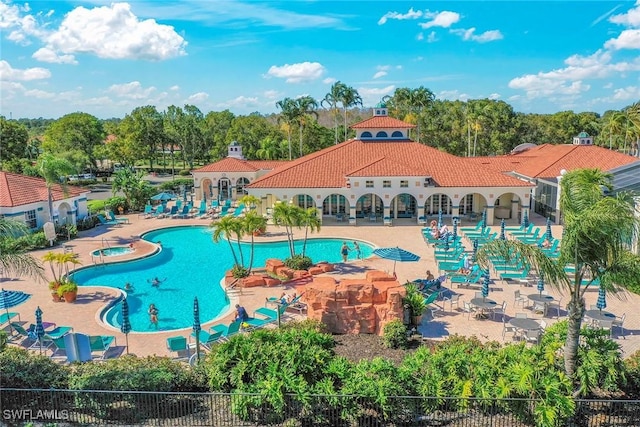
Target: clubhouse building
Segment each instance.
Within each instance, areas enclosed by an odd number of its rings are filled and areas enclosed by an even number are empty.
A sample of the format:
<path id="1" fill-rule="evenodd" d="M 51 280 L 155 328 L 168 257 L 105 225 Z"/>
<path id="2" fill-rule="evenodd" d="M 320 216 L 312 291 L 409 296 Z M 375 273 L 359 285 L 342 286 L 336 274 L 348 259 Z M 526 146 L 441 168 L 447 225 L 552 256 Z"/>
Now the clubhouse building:
<path id="1" fill-rule="evenodd" d="M 276 202 L 292 203 L 304 208 L 316 208 L 321 219 L 352 224 L 379 222 L 390 225 L 395 222 L 424 224 L 441 212 L 445 217 L 477 219 L 486 208 L 488 225 L 504 219 L 519 223 L 524 214 L 531 211 L 559 222 L 558 185 L 563 171 L 578 168 L 598 168 L 614 173 L 614 182 L 638 183 L 637 175 L 640 171 L 640 159 L 592 145 L 592 138 L 585 134 L 578 135 L 571 144 L 518 147 L 513 153 L 502 156 L 469 158 L 455 156 L 409 139 L 409 130 L 415 126 L 391 117 L 384 103 L 374 107 L 373 117 L 350 126 L 357 132 L 355 138 L 291 161 L 253 161 L 244 159 L 240 144 L 231 143 L 227 158 L 193 171 L 196 197 L 211 199 L 237 199 L 246 193 L 260 198 L 259 213 L 268 214 Z"/>

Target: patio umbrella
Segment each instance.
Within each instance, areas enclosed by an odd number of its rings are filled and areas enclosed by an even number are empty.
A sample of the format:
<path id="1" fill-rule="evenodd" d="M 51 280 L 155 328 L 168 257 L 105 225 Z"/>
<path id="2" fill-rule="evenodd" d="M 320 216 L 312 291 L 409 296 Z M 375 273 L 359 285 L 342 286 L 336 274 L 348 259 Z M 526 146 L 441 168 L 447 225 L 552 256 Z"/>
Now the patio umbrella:
<path id="1" fill-rule="evenodd" d="M 394 267 L 393 271 L 395 274 L 395 268 L 397 261 L 404 262 L 412 262 L 417 261 L 421 258 L 417 255 L 405 250 L 398 247 L 391 247 L 387 248 L 379 248 L 374 250 L 372 253 L 382 258 L 387 259 L 394 260 Z"/>
<path id="2" fill-rule="evenodd" d="M 212 184 L 209 184 L 209 194 L 210 198 L 213 198 L 213 188 Z"/>
<path id="3" fill-rule="evenodd" d="M 442 227 L 443 223 L 443 215 L 442 210 L 439 210 L 438 217 L 438 228 Z"/>
<path id="4" fill-rule="evenodd" d="M 197 297 L 194 298 L 193 312 L 194 316 L 193 327 L 193 332 L 195 336 L 196 344 L 196 356 L 198 363 L 200 360 L 200 355 L 199 348 L 200 344 L 199 335 L 201 330 L 201 326 L 199 312 L 199 305 Z"/>
<path id="5" fill-rule="evenodd" d="M 505 221 L 503 218 L 501 221 L 500 232 L 499 240 L 506 240 L 505 229 Z"/>
<path id="6" fill-rule="evenodd" d="M 458 237 L 457 230 L 458 232 L 458 221 L 456 218 L 453 222 L 453 233 L 452 231 L 453 237 L 453 241 L 455 242 Z"/>
<path id="7" fill-rule="evenodd" d="M 21 304 L 32 296 L 21 291 L 9 291 L 2 289 L 0 296 L 0 309 L 4 309 L 9 319 L 9 313 L 8 309 L 16 306 Z M 9 322 L 10 330 L 11 328 L 11 323 Z"/>
<path id="8" fill-rule="evenodd" d="M 477 261 L 477 254 L 479 243 L 478 244 L 478 239 L 474 239 L 473 242 L 473 257 L 472 259 L 474 263 Z"/>
<path id="9" fill-rule="evenodd" d="M 596 304 L 597 308 L 601 311 L 607 307 L 606 300 L 606 294 L 605 290 L 601 285 L 599 288 L 598 298 Z"/>
<path id="10" fill-rule="evenodd" d="M 544 290 L 544 279 L 542 273 L 539 276 L 539 278 L 537 284 L 537 289 L 541 295 Z"/>
<path id="11" fill-rule="evenodd" d="M 485 228 L 487 225 L 487 211 L 488 210 L 484 209 L 482 215 L 482 228 Z"/>
<path id="12" fill-rule="evenodd" d="M 448 237 L 445 236 L 444 244 L 443 248 L 445 252 L 446 256 L 447 260 L 448 258 L 448 252 L 450 248 L 449 240 Z"/>
<path id="13" fill-rule="evenodd" d="M 173 194 L 165 192 L 161 192 L 151 197 L 151 200 L 156 201 L 166 201 L 174 199 L 175 197 Z"/>
<path id="14" fill-rule="evenodd" d="M 547 225 L 546 234 L 546 238 L 550 243 L 553 239 L 553 238 L 551 226 L 551 221 L 549 216 L 547 219 L 546 227 Z"/>
<path id="15" fill-rule="evenodd" d="M 42 318 L 43 313 L 39 306 L 38 306 L 35 312 L 35 328 L 34 333 L 38 340 L 40 347 L 40 353 L 42 353 L 42 338 L 45 334 L 44 329 Z"/>
<path id="16" fill-rule="evenodd" d="M 484 277 L 483 279 L 481 292 L 484 300 L 489 294 L 490 288 L 489 289 L 490 282 L 490 278 L 489 271 L 485 269 Z"/>
<path id="17" fill-rule="evenodd" d="M 126 346 L 127 354 L 129 353 L 128 342 L 128 334 L 131 330 L 131 326 L 129 316 L 129 310 L 127 298 L 124 298 L 121 306 L 122 322 L 120 328 L 121 332 L 125 334 Z"/>
<path id="18" fill-rule="evenodd" d="M 529 226 L 529 222 L 528 211 L 524 211 L 524 213 L 522 221 L 522 225 L 526 228 Z"/>

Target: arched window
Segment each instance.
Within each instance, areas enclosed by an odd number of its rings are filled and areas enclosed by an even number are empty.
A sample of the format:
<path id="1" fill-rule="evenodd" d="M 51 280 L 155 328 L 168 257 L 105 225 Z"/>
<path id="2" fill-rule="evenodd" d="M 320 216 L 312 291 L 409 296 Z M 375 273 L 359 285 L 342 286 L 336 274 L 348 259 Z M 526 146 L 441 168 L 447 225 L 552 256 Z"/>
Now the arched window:
<path id="1" fill-rule="evenodd" d="M 402 138 L 404 136 L 402 132 L 400 131 L 394 131 L 391 136 L 393 138 Z"/>
<path id="2" fill-rule="evenodd" d="M 380 131 L 376 134 L 376 138 L 387 138 L 388 136 L 388 134 L 384 131 Z"/>
<path id="3" fill-rule="evenodd" d="M 361 138 L 372 138 L 372 136 L 371 132 L 367 131 L 366 131 L 361 134 Z"/>

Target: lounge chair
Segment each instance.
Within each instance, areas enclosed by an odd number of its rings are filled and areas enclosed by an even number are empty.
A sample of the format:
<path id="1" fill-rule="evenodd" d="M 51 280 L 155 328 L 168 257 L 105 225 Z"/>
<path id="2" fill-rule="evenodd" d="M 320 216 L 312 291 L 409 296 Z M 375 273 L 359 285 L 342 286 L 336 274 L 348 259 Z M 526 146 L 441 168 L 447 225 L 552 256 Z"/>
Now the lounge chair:
<path id="1" fill-rule="evenodd" d="M 188 218 L 190 215 L 191 205 L 187 204 L 188 205 L 183 206 L 182 211 L 173 215 L 172 217 L 175 218 Z"/>
<path id="2" fill-rule="evenodd" d="M 527 227 L 520 230 L 518 229 L 514 230 L 510 230 L 508 231 L 511 235 L 515 237 L 520 236 L 524 236 L 532 234 L 534 230 L 534 225 L 533 223 L 529 223 Z"/>
<path id="3" fill-rule="evenodd" d="M 53 339 L 52 340 L 52 344 L 54 348 L 52 348 L 52 353 L 50 357 L 52 358 L 61 357 L 65 358 L 67 357 L 65 340 L 64 336 L 60 336 Z"/>
<path id="4" fill-rule="evenodd" d="M 464 233 L 471 232 L 480 232 L 484 229 L 483 225 L 483 221 L 479 221 L 475 226 L 461 227 L 458 228 L 459 231 L 464 234 Z"/>
<path id="5" fill-rule="evenodd" d="M 237 217 L 243 214 L 244 213 L 245 205 L 242 203 L 240 203 L 235 209 L 233 212 L 233 216 L 236 217 Z"/>
<path id="6" fill-rule="evenodd" d="M 234 321 L 227 325 L 215 325 L 209 329 L 213 333 L 221 332 L 219 339 L 222 340 L 227 340 L 241 331 L 242 322 L 238 321 Z"/>
<path id="7" fill-rule="evenodd" d="M 12 336 L 8 337 L 10 341 L 20 341 L 21 346 L 26 341 L 34 341 L 26 348 L 31 349 L 46 349 L 53 343 L 50 341 L 43 338 L 40 341 L 35 333 L 35 329 L 32 325 L 29 329 L 25 329 L 22 325 L 18 323 L 13 322 L 9 324 L 14 332 Z"/>
<path id="8" fill-rule="evenodd" d="M 172 206 L 169 212 L 164 215 L 167 217 L 172 217 L 172 218 L 179 213 L 179 207 L 175 205 L 173 206 Z"/>
<path id="9" fill-rule="evenodd" d="M 152 214 L 151 217 L 156 218 L 160 218 L 164 217 L 166 213 L 165 210 L 165 206 L 160 204 Z"/>
<path id="10" fill-rule="evenodd" d="M 113 344 L 116 344 L 116 340 L 115 336 L 98 335 L 100 336 L 90 336 L 89 339 L 91 351 L 93 353 L 99 353 L 98 358 L 103 361 L 106 357 L 106 354 Z"/>
<path id="11" fill-rule="evenodd" d="M 498 273 L 501 279 L 501 280 L 505 281 L 510 280 L 519 280 L 526 279 L 529 275 L 529 268 L 525 268 L 524 270 L 520 271 L 506 272 Z"/>
<path id="12" fill-rule="evenodd" d="M 540 228 L 536 228 L 534 233 L 533 235 L 519 236 L 517 238 L 524 243 L 529 244 L 537 244 L 539 239 L 541 238 L 541 230 Z"/>
<path id="13" fill-rule="evenodd" d="M 223 331 L 218 331 L 210 333 L 204 331 L 200 331 L 199 336 L 200 345 L 201 345 L 208 350 L 211 350 L 211 346 L 215 343 L 219 342 L 223 334 Z M 195 338 L 195 334 L 193 331 L 191 334 L 191 338 Z M 192 347 L 196 344 L 193 342 L 189 345 Z"/>
<path id="14" fill-rule="evenodd" d="M 18 317 L 18 321 L 21 321 L 19 313 L 13 312 L 5 313 L 7 312 L 0 314 L 0 328 L 4 328 L 5 324 L 9 324 L 10 325 L 11 320 L 16 317 Z"/>
<path id="15" fill-rule="evenodd" d="M 138 216 L 143 216 L 145 219 L 150 218 L 153 213 L 153 207 L 150 205 L 145 205 L 144 211 L 139 214 Z"/>
<path id="16" fill-rule="evenodd" d="M 121 224 L 117 221 L 107 220 L 105 216 L 101 214 L 98 214 L 96 215 L 101 225 L 119 225 Z"/>
<path id="17" fill-rule="evenodd" d="M 124 224 L 129 224 L 129 219 L 125 217 L 116 217 L 114 213 L 113 212 L 109 210 L 108 212 L 107 210 L 107 216 L 110 221 L 116 221 L 117 223 Z"/>
<path id="18" fill-rule="evenodd" d="M 167 349 L 171 352 L 177 354 L 176 360 L 187 360 L 191 357 L 190 351 L 190 347 L 188 344 L 187 338 L 182 336 L 176 336 L 167 338 L 166 343 Z"/>

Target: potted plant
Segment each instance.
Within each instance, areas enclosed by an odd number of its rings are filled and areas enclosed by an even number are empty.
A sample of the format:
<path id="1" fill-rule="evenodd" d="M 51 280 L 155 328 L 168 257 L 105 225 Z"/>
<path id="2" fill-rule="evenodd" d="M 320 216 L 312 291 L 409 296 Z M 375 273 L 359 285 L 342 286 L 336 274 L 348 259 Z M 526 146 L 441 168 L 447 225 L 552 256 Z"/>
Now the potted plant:
<path id="1" fill-rule="evenodd" d="M 416 326 L 420 324 L 422 320 L 422 316 L 426 308 L 425 299 L 423 294 L 419 290 L 415 283 L 408 283 L 405 285 L 406 291 L 406 295 L 404 299 L 404 304 L 408 305 L 411 312 L 411 316 L 412 322 Z"/>
<path id="2" fill-rule="evenodd" d="M 68 277 L 69 271 L 68 265 L 71 264 L 77 265 L 82 263 L 77 259 L 77 254 L 69 253 L 58 253 L 51 251 L 44 255 L 43 260 L 49 263 L 50 269 L 53 279 L 53 280 L 49 282 L 49 288 L 52 292 L 52 297 L 55 302 L 60 301 L 63 294 L 59 292 L 60 287 L 69 283 Z M 77 292 L 77 284 L 76 286 L 76 294 Z"/>
<path id="3" fill-rule="evenodd" d="M 59 297 L 63 298 L 67 303 L 71 303 L 75 301 L 77 297 L 78 285 L 71 281 L 67 281 L 56 289 Z"/>
<path id="4" fill-rule="evenodd" d="M 63 299 L 59 296 L 57 291 L 61 284 L 59 282 L 55 281 L 51 281 L 50 283 L 49 281 L 49 288 L 51 292 L 52 300 L 55 302 L 59 302 Z"/>

